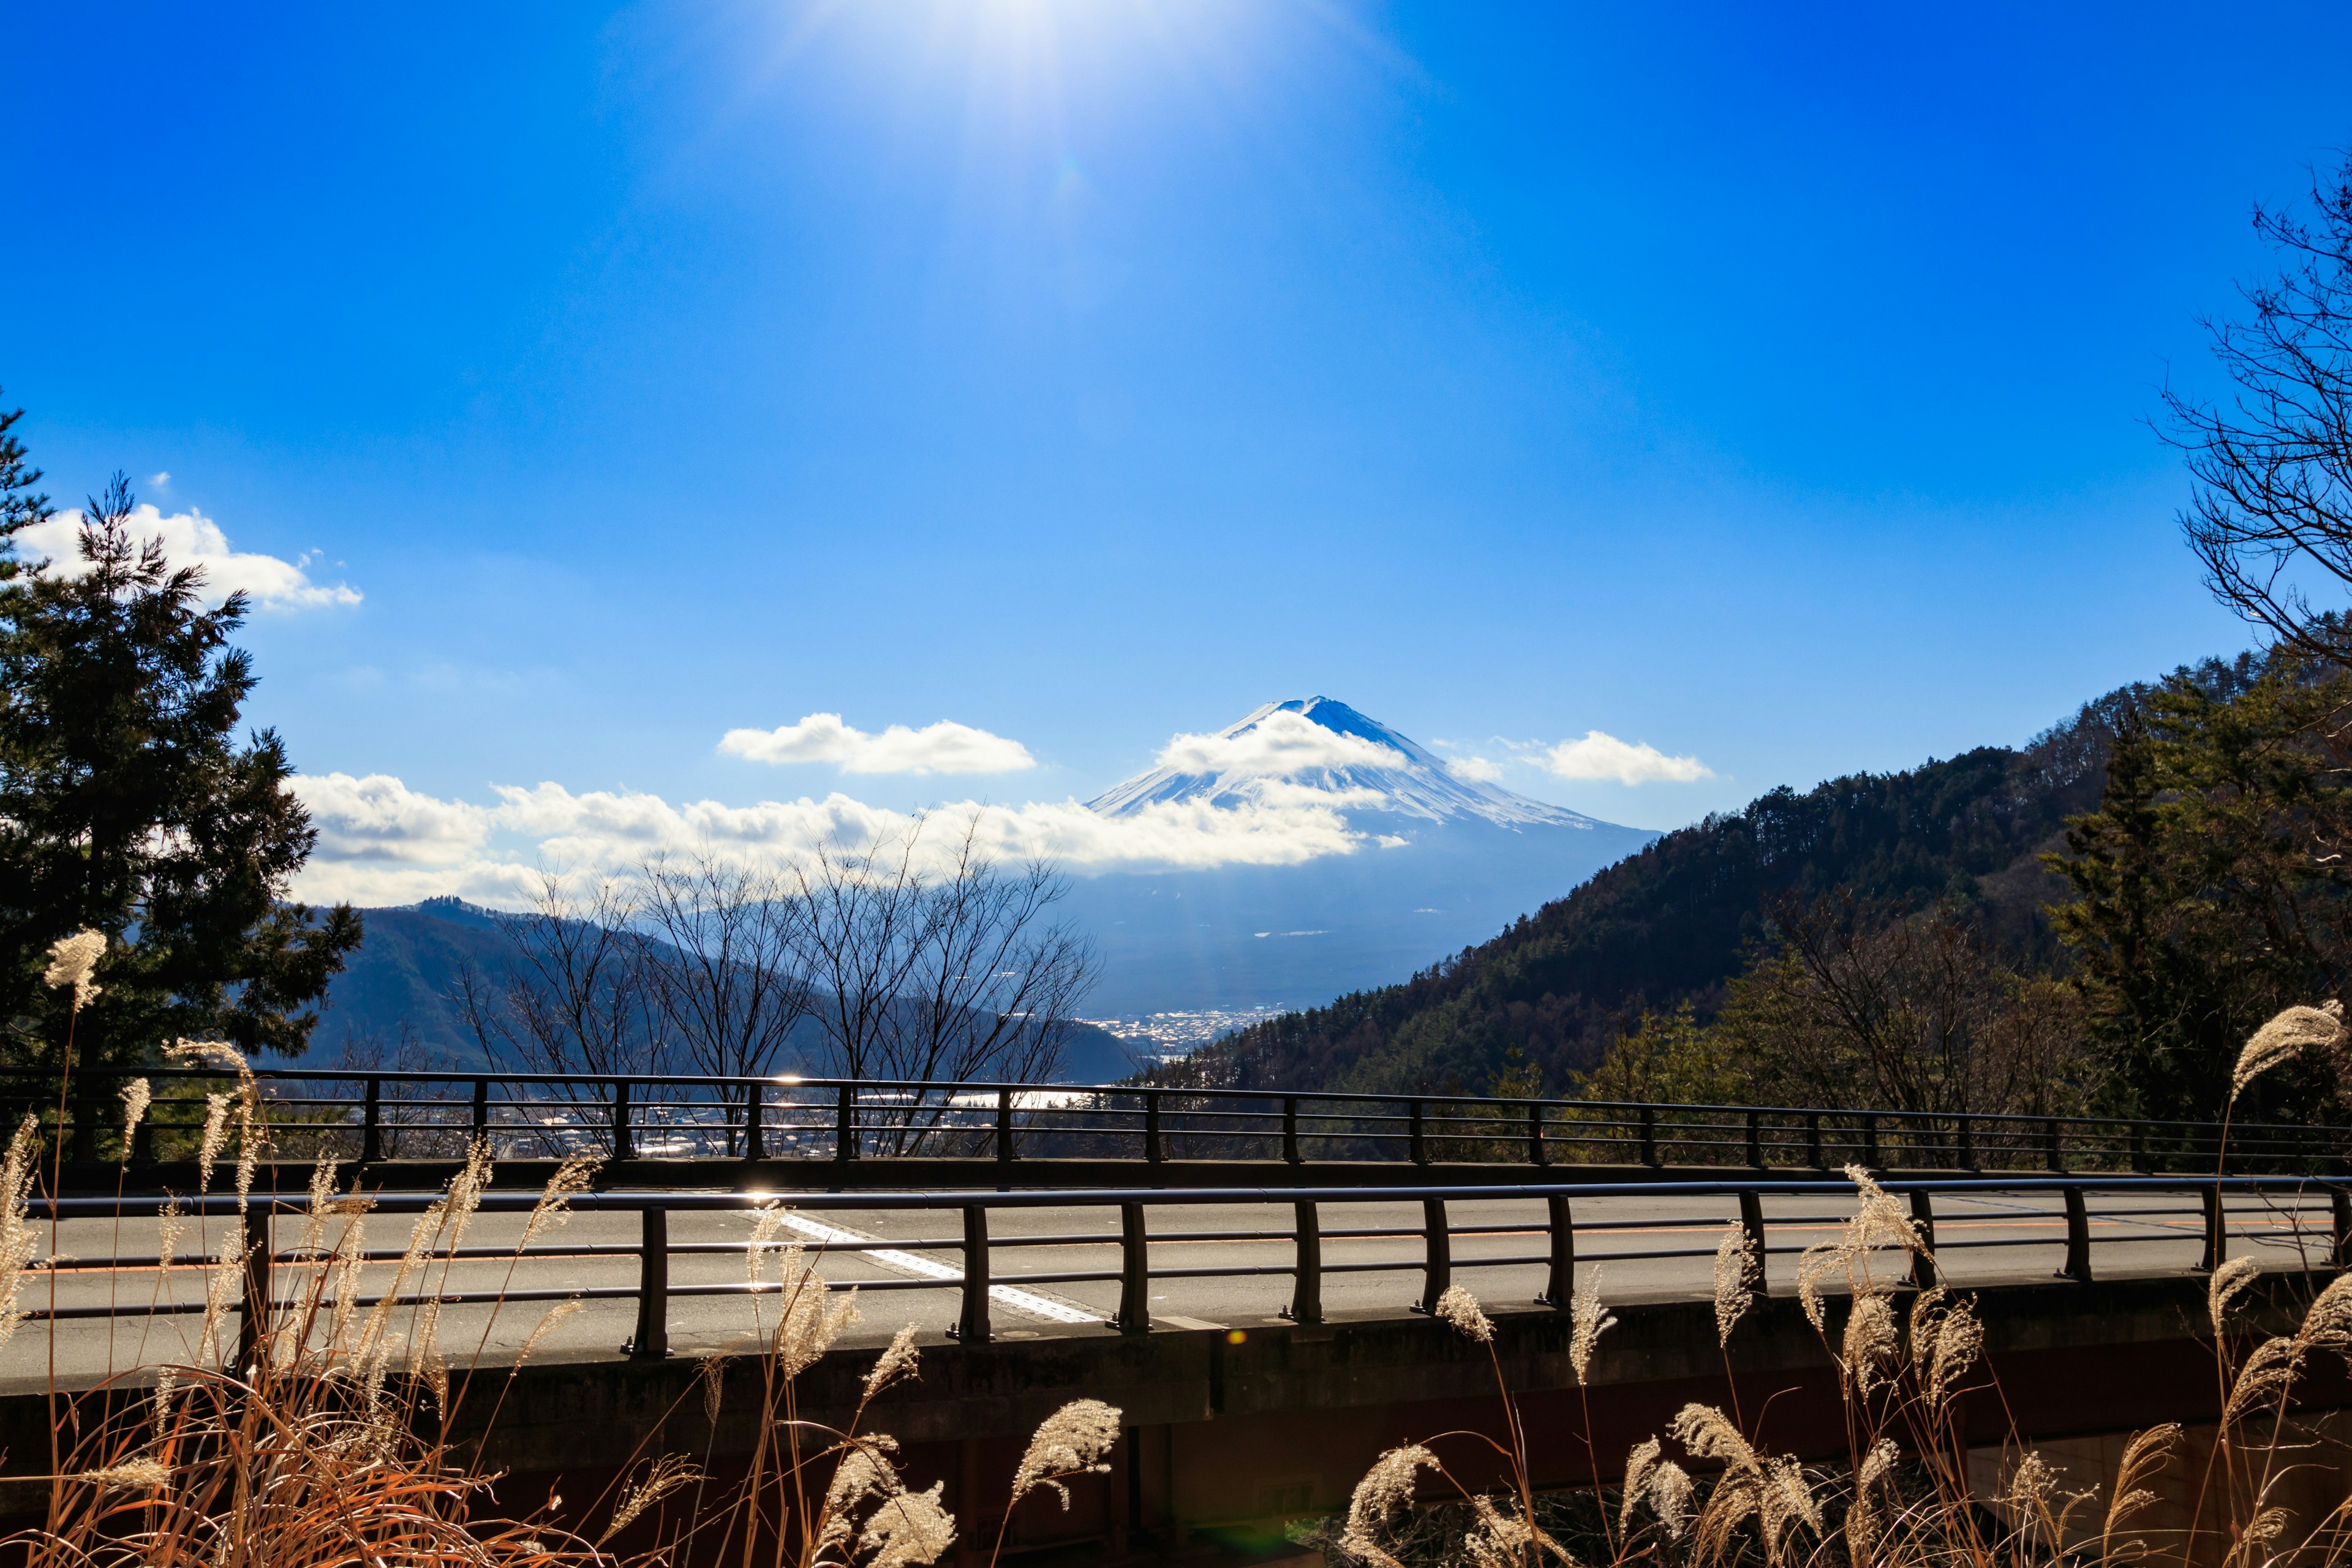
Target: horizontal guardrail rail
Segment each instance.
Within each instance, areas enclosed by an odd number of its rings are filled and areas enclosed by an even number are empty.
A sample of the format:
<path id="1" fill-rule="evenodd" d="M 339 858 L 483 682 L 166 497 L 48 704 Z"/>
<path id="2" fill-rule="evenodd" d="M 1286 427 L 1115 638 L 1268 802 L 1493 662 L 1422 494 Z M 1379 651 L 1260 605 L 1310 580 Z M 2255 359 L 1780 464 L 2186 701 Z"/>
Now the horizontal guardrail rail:
<path id="1" fill-rule="evenodd" d="M 1874 1169 L 2116 1171 L 2339 1169 L 2352 1148 L 2352 1128 L 2000 1113 L 1651 1103 L 1462 1096 L 814 1079 L 274 1068 L 254 1071 L 280 1159 L 453 1160 L 482 1138 L 499 1160 L 596 1152 L 614 1161 L 845 1163 L 898 1159 L 956 1159 L 1010 1166 L 1026 1161 L 1091 1158 L 1156 1165 L 1203 1161 L 1395 1164 L 1835 1170 L 1853 1163 Z M 236 1076 L 222 1068 L 81 1069 L 62 1108 L 68 1157 L 88 1164 L 193 1158 L 208 1110 L 205 1097 Z M 59 1121 L 55 1081 L 22 1068 L 0 1073 L 0 1110 Z M 149 1079 L 156 1097 L 129 1151 L 120 1148 L 118 1088 L 134 1076 Z"/>
<path id="2" fill-rule="evenodd" d="M 636 1246 L 548 1238 L 512 1247 L 481 1245 L 427 1254 L 431 1261 L 515 1259 L 506 1285 L 451 1290 L 446 1283 L 394 1296 L 394 1304 L 626 1300 L 636 1303 L 636 1331 L 623 1349 L 635 1358 L 667 1354 L 672 1297 L 771 1295 L 783 1287 L 771 1279 L 673 1283 L 669 1262 L 677 1256 L 747 1254 L 754 1241 L 671 1242 L 669 1215 L 760 1212 L 935 1213 L 942 1223 L 912 1238 L 825 1239 L 806 1247 L 813 1254 L 889 1253 L 929 1260 L 914 1277 L 826 1282 L 831 1289 L 953 1291 L 959 1303 L 953 1333 L 970 1344 L 990 1338 L 992 1287 L 1116 1282 L 1119 1303 L 1102 1321 L 1127 1333 L 1150 1332 L 1153 1281 L 1288 1277 L 1292 1290 L 1284 1315 L 1300 1325 L 1324 1322 L 1323 1279 L 1371 1271 L 1420 1276 L 1414 1311 L 1431 1312 L 1455 1276 L 1505 1268 L 1542 1268 L 1546 1283 L 1535 1304 L 1570 1311 L 1580 1264 L 1714 1256 L 1717 1247 L 1676 1236 L 1644 1241 L 1641 1233 L 1739 1225 L 1756 1258 L 1747 1286 L 1766 1290 L 1769 1260 L 1806 1250 L 1784 1232 L 1843 1226 L 1854 1214 L 1856 1188 L 1850 1182 L 1758 1177 L 1724 1180 L 1523 1184 L 1479 1190 L 1476 1201 L 1540 1204 L 1526 1219 L 1456 1224 L 1448 1206 L 1466 1199 L 1460 1187 L 1133 1187 L 1085 1190 L 924 1191 L 773 1194 L 709 1191 L 584 1192 L 566 1200 L 573 1212 L 639 1215 Z M 2304 1268 L 2338 1268 L 2352 1260 L 2352 1182 L 2284 1176 L 2011 1175 L 1887 1179 L 1882 1189 L 1906 1201 L 1916 1231 L 1930 1252 L 1996 1247 L 2063 1249 L 2058 1276 L 2090 1283 L 2097 1246 L 2169 1238 L 2201 1242 L 2200 1269 L 2218 1268 L 2234 1241 L 2287 1238 Z M 179 1264 L 182 1269 L 242 1268 L 240 1357 L 270 1311 L 301 1305 L 273 1292 L 273 1269 L 296 1262 L 314 1270 L 331 1251 L 281 1247 L 274 1225 L 319 1219 L 309 1202 L 266 1194 L 32 1198 L 28 1214 L 46 1221 L 130 1218 L 232 1218 L 236 1248 Z M 1937 1199 L 2057 1194 L 2056 1207 L 2014 1211 L 2000 1222 L 2026 1235 L 1936 1237 Z M 992 1215 L 1045 1208 L 1115 1210 L 1118 1233 L 991 1234 Z M 593 1257 L 634 1257 L 637 1278 L 627 1285 L 543 1285 L 520 1266 Z M 1241 1205 L 1287 1206 L 1293 1223 L 1278 1227 L 1153 1226 L 1154 1212 Z M 56 1321 L 206 1311 L 207 1300 L 46 1307 L 28 1290 L 26 1319 Z M 1021 1249 L 1116 1247 L 1117 1268 L 1000 1272 L 992 1259 Z M 331 1213 L 419 1214 L 447 1199 L 445 1193 L 339 1194 Z M 1595 1201 L 1719 1199 L 1720 1215 L 1594 1215 Z M 104 1258 L 58 1258 L 35 1264 L 40 1274 L 157 1272 L 161 1258 L 110 1254 Z M 1173 1263 L 1152 1249 L 1207 1243 L 1232 1251 L 1286 1244 L 1290 1256 L 1278 1261 Z M 1327 1226 L 1326 1217 L 1350 1205 L 1419 1204 L 1420 1224 Z M 1328 1244 L 1370 1239 L 1417 1241 L 1410 1256 L 1331 1261 Z M 1457 1239 L 1528 1235 L 1541 1246 L 1525 1253 L 1458 1255 Z M 478 1213 L 529 1214 L 544 1200 L 525 1191 L 480 1194 Z M 1766 1215 L 1765 1197 L 1824 1200 L 1801 1212 Z M 356 1293 L 348 1307 L 375 1307 L 385 1295 L 359 1293 L 355 1274 L 339 1274 Z M 394 1262 L 400 1248 L 359 1253 L 364 1263 Z M 2181 1200 L 2169 1208 L 2147 1206 L 2150 1195 Z M 1595 1252 L 1591 1242 L 1633 1242 Z"/>

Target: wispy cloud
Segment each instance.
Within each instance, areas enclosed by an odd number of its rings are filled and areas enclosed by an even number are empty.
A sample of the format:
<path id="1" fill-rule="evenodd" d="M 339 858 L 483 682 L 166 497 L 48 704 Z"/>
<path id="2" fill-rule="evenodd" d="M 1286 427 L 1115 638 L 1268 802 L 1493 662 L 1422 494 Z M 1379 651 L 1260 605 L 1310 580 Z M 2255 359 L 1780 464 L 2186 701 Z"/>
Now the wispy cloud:
<path id="1" fill-rule="evenodd" d="M 291 610 L 358 605 L 362 594 L 343 584 L 318 584 L 308 575 L 309 555 L 292 563 L 268 554 L 233 551 L 220 525 L 194 509 L 165 516 L 152 504 L 142 503 L 134 509 L 125 527 L 134 541 L 159 540 L 172 566 L 196 566 L 205 573 L 205 594 L 214 604 L 240 590 L 265 609 Z M 52 570 L 69 578 L 87 571 L 78 543 L 84 518 L 80 510 L 69 509 L 16 535 L 21 559 L 49 561 Z"/>
<path id="2" fill-rule="evenodd" d="M 775 764 L 831 763 L 848 774 L 990 774 L 1023 771 L 1037 765 L 1023 743 L 967 725 L 943 720 L 918 730 L 898 723 L 875 735 L 847 725 L 840 714 L 820 712 L 772 731 L 740 728 L 727 731 L 719 744 L 721 752 Z"/>
<path id="3" fill-rule="evenodd" d="M 1236 735 L 1184 733 L 1174 736 L 1158 756 L 1159 765 L 1181 772 L 1263 777 L 1288 777 L 1320 769 L 1400 764 L 1407 760 L 1399 752 L 1365 739 L 1331 731 L 1294 711 L 1277 710 Z"/>
<path id="4" fill-rule="evenodd" d="M 1695 756 L 1671 756 L 1644 742 L 1628 742 L 1594 729 L 1580 739 L 1561 742 L 1542 754 L 1541 765 L 1559 778 L 1580 781 L 1611 781 L 1630 786 L 1659 782 L 1687 783 L 1717 776 Z"/>
<path id="5" fill-rule="evenodd" d="M 1480 755 L 1448 758 L 1445 763 L 1447 770 L 1457 777 L 1472 783 L 1494 783 L 1504 777 L 1505 770 L 1502 765 Z"/>

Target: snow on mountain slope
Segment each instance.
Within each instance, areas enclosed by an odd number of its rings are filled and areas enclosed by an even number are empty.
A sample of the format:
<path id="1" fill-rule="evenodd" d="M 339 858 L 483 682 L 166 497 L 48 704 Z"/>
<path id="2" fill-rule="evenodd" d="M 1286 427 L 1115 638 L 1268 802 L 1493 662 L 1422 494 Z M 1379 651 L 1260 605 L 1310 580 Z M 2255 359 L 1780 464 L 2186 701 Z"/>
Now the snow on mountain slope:
<path id="1" fill-rule="evenodd" d="M 1511 828 L 1536 825 L 1589 829 L 1598 825 L 1592 817 L 1454 774 L 1444 760 L 1404 735 L 1333 699 L 1320 696 L 1267 704 L 1213 736 L 1181 736 L 1164 752 L 1162 765 L 1122 783 L 1087 804 L 1107 817 L 1134 815 L 1150 804 L 1199 803 L 1230 808 L 1261 801 L 1270 790 L 1295 789 L 1336 795 L 1360 810 L 1438 823 L 1469 816 Z"/>
<path id="2" fill-rule="evenodd" d="M 1289 865 L 1084 875 L 1075 878 L 1065 912 L 1095 942 L 1104 967 L 1090 1012 L 1129 1017 L 1170 1009 L 1240 1009 L 1319 1005 L 1348 990 L 1403 979 L 1432 962 L 1489 935 L 1655 837 L 1454 774 L 1442 758 L 1406 736 L 1330 698 L 1270 703 L 1216 734 L 1177 737 L 1155 767 L 1087 803 L 1095 812 L 1118 819 L 1169 804 L 1219 809 L 1317 803 L 1340 813 L 1355 849 Z"/>

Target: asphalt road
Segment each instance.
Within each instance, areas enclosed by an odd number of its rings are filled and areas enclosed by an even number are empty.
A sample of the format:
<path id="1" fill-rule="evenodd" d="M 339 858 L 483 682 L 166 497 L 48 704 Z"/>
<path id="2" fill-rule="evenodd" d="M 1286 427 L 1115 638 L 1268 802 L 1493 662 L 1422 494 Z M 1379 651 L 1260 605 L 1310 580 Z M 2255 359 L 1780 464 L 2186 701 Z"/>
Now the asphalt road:
<path id="1" fill-rule="evenodd" d="M 150 1301 L 202 1303 L 207 1255 L 229 1226 L 215 1218 L 203 1230 L 191 1219 L 168 1276 L 150 1264 L 39 1269 L 26 1278 L 20 1307 L 113 1306 L 114 1318 L 23 1322 L 0 1352 L 0 1392 L 37 1391 L 50 1383 L 77 1390 L 135 1369 L 197 1360 L 200 1313 L 149 1314 Z M 1292 1292 L 1289 1205 L 1210 1204 L 1151 1208 L 1151 1310 L 1158 1326 L 1249 1330 L 1276 1322 Z M 942 1343 L 959 1309 L 961 1225 L 954 1212 L 793 1211 L 781 1239 L 800 1239 L 831 1282 L 858 1285 L 861 1320 L 843 1342 L 878 1345 L 909 1321 L 924 1344 Z M 580 1214 L 536 1245 L 602 1246 L 599 1256 L 434 1261 L 426 1272 L 435 1292 L 467 1298 L 440 1310 L 438 1345 L 452 1365 L 508 1366 L 551 1303 L 495 1298 L 501 1289 L 553 1292 L 635 1286 L 638 1217 L 632 1214 Z M 1118 1209 L 1076 1205 L 992 1213 L 992 1235 L 998 1242 L 1034 1237 L 1037 1245 L 992 1247 L 992 1322 L 999 1340 L 1103 1332 L 1119 1298 L 1117 1279 L 1075 1282 L 1026 1277 L 1119 1269 Z M 1612 1305 L 1709 1296 L 1714 1250 L 1735 1210 L 1731 1197 L 1578 1199 L 1578 1276 Z M 1325 1313 L 1334 1319 L 1401 1315 L 1421 1295 L 1420 1204 L 1372 1198 L 1322 1205 Z M 1977 1286 L 2050 1279 L 2063 1260 L 2064 1225 L 2057 1194 L 1990 1192 L 1936 1198 L 1938 1257 L 1952 1283 Z M 745 1346 L 775 1321 L 776 1299 L 677 1292 L 745 1279 L 749 1215 L 671 1213 L 671 1247 L 710 1247 L 672 1257 L 669 1325 L 674 1353 Z M 1527 1306 L 1549 1277 L 1539 1258 L 1548 1249 L 1540 1203 L 1466 1195 L 1450 1201 L 1454 1279 L 1494 1307 Z M 2200 1259 L 2203 1223 L 2188 1194 L 2092 1197 L 2093 1268 L 2102 1278 L 2182 1273 Z M 2284 1268 L 2324 1262 L 2331 1234 L 2326 1203 L 2245 1197 L 2231 1200 L 2232 1253 Z M 1797 1252 L 1837 1234 L 1853 1202 L 1813 1196 L 1765 1198 L 1769 1289 L 1793 1292 Z M 538 1354 L 566 1359 L 614 1355 L 635 1325 L 634 1300 L 592 1300 L 545 1335 Z M 62 1225 L 57 1250 L 83 1264 L 157 1252 L 154 1220 L 75 1220 Z M 464 1244 L 510 1251 L 525 1223 L 521 1215 L 476 1215 Z M 409 1235 L 407 1216 L 370 1216 L 367 1246 L 400 1247 Z M 278 1299 L 310 1291 L 314 1268 L 281 1262 L 274 1276 Z M 1192 1277 L 1177 1270 L 1266 1266 L 1283 1272 L 1240 1278 Z M 390 1263 L 369 1267 L 362 1289 L 380 1291 L 394 1273 Z M 279 1249 L 300 1240 L 299 1217 L 277 1221 Z M 832 1250 L 853 1238 L 901 1244 L 881 1252 Z M 1351 1230 L 1409 1229 L 1403 1237 L 1349 1237 Z M 394 1325 L 413 1332 L 414 1309 L 401 1308 Z M 1881 1278 L 1903 1276 L 1900 1260 L 1887 1258 Z"/>

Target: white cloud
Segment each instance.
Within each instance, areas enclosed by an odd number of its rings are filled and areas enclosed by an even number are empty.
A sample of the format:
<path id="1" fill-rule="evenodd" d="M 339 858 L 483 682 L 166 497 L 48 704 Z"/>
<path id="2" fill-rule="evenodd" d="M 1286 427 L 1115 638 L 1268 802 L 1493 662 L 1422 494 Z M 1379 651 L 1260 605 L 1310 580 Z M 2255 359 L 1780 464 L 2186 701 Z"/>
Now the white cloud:
<path id="1" fill-rule="evenodd" d="M 320 834 L 318 854 L 341 861 L 387 861 L 430 865 L 462 859 L 480 847 L 489 832 L 490 813 L 483 807 L 448 801 L 409 790 L 400 779 L 381 773 L 359 777 L 337 772 L 325 775 L 304 775 L 293 780 L 294 793 L 310 813 Z"/>
<path id="2" fill-rule="evenodd" d="M 218 524 L 194 509 L 167 516 L 152 504 L 140 503 L 125 525 L 133 541 L 161 540 L 172 567 L 194 566 L 204 571 L 205 597 L 215 605 L 233 592 L 244 592 L 259 606 L 271 609 L 300 609 L 360 604 L 362 595 L 343 584 L 316 584 L 308 576 L 309 555 L 292 563 L 271 555 L 233 551 Z M 78 543 L 84 515 L 78 510 L 63 511 L 16 535 L 22 559 L 50 561 L 54 571 L 69 577 L 87 571 Z"/>
<path id="3" fill-rule="evenodd" d="M 822 845 L 855 848 L 915 830 L 919 819 L 842 795 L 734 806 L 709 800 L 678 804 L 642 792 L 573 792 L 555 783 L 498 788 L 499 805 L 486 807 L 425 795 L 385 775 L 304 777 L 296 784 L 320 831 L 320 847 L 298 880 L 297 895 L 314 901 L 404 902 L 452 891 L 485 903 L 514 905 L 526 897 L 532 868 L 546 863 L 587 871 L 627 872 L 654 854 L 709 848 L 761 862 L 787 866 Z M 1048 857 L 1076 872 L 1201 868 L 1230 864 L 1286 865 L 1358 850 L 1367 840 L 1349 827 L 1341 808 L 1378 799 L 1367 791 L 1324 792 L 1276 784 L 1244 804 L 1157 803 L 1112 819 L 1074 800 L 996 806 L 967 801 L 933 809 L 917 841 L 919 851 L 943 858 L 970 821 L 986 852 L 1004 862 Z"/>
<path id="4" fill-rule="evenodd" d="M 849 727 L 839 714 L 820 712 L 772 731 L 737 729 L 728 731 L 719 744 L 722 752 L 776 764 L 828 763 L 849 773 L 978 774 L 1024 771 L 1037 764 L 1022 743 L 963 724 L 942 721 L 918 730 L 898 723 L 876 735 Z"/>
<path id="5" fill-rule="evenodd" d="M 1369 740 L 1328 730 L 1296 711 L 1278 710 L 1237 734 L 1181 734 L 1174 736 L 1157 759 L 1160 765 L 1180 772 L 1232 775 L 1284 777 L 1315 770 L 1363 766 L 1395 766 L 1408 761 L 1401 752 Z"/>
<path id="6" fill-rule="evenodd" d="M 1495 783 L 1504 776 L 1504 767 L 1484 756 L 1473 755 L 1465 757 L 1448 759 L 1445 763 L 1447 770 L 1457 777 L 1472 783 Z"/>
<path id="7" fill-rule="evenodd" d="M 1629 743 L 1594 729 L 1580 740 L 1563 741 L 1543 755 L 1543 766 L 1560 778 L 1581 781 L 1612 781 L 1629 786 L 1655 782 L 1687 783 L 1716 776 L 1694 756 L 1672 757 L 1645 743 Z"/>

